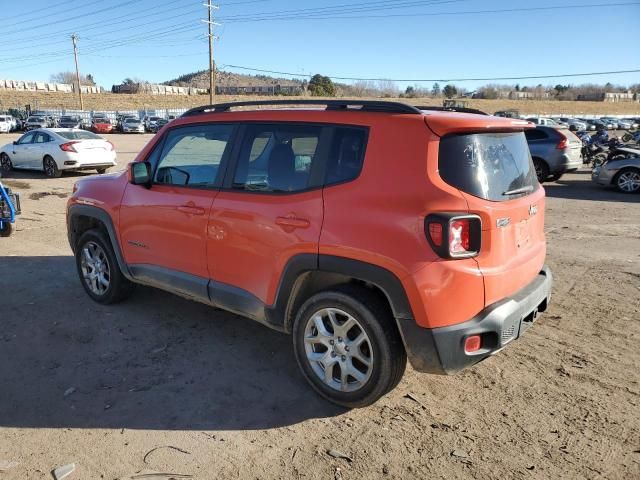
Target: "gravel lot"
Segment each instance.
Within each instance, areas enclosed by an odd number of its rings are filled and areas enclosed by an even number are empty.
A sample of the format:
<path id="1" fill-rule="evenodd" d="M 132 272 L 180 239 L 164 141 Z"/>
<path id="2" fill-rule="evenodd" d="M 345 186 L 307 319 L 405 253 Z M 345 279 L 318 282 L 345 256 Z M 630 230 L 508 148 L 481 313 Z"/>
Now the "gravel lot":
<path id="1" fill-rule="evenodd" d="M 349 411 L 330 406 L 314 394 L 297 371 L 289 338 L 242 318 L 151 289 L 140 288 L 129 302 L 107 308 L 91 302 L 79 284 L 66 236 L 65 203 L 74 181 L 86 174 L 67 174 L 55 180 L 33 172 L 16 172 L 5 182 L 22 194 L 23 214 L 12 237 L 0 239 L 0 479 L 51 478 L 50 470 L 73 461 L 77 469 L 68 479 L 123 479 L 145 470 L 191 475 L 195 478 L 303 478 L 307 479 L 414 478 L 511 478 L 534 479 L 567 478 L 640 479 L 640 195 L 627 196 L 591 185 L 586 169 L 547 185 L 548 261 L 556 278 L 551 308 L 525 337 L 496 356 L 453 378 L 419 375 L 410 369 L 397 389 L 371 408 Z M 123 168 L 152 136 L 110 135 L 119 153 L 119 168 Z M 334 448 L 350 459 L 333 458 L 326 452 Z M 18 135 L 0 135 L 3 145 Z"/>

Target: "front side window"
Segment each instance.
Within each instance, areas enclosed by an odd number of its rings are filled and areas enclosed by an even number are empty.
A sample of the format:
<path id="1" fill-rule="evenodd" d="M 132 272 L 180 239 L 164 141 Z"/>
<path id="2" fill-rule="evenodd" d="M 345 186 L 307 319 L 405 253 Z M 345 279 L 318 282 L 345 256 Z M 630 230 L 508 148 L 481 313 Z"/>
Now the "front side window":
<path id="1" fill-rule="evenodd" d="M 321 126 L 282 125 L 254 125 L 248 127 L 241 147 L 233 182 L 233 189 L 250 191 L 271 192 L 294 192 L 304 190 L 310 186 L 311 170 L 315 161 L 322 130 Z"/>
<path id="2" fill-rule="evenodd" d="M 154 183 L 185 186 L 206 187 L 214 185 L 223 157 L 230 147 L 230 140 L 234 127 L 230 125 L 202 125 L 175 129 L 167 134 L 154 176 Z"/>
<path id="3" fill-rule="evenodd" d="M 35 135 L 36 134 L 32 132 L 24 135 L 19 139 L 18 144 L 27 144 L 32 142 Z"/>

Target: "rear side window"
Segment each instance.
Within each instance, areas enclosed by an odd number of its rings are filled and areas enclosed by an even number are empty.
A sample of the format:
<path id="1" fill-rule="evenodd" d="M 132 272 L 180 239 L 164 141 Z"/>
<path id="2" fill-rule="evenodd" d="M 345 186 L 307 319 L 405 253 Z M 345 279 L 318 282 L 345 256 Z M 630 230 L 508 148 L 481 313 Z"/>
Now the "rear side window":
<path id="1" fill-rule="evenodd" d="M 441 139 L 439 151 L 439 169 L 442 179 L 450 185 L 473 196 L 493 201 L 505 201 L 532 193 L 539 186 L 524 133 L 486 133 L 455 135 L 446 136 Z"/>
<path id="2" fill-rule="evenodd" d="M 233 188 L 240 190 L 268 192 L 294 192 L 304 190 L 308 188 L 311 175 L 311 169 L 317 157 L 318 146 L 323 128 L 318 126 L 282 125 L 252 125 L 247 128 L 241 148 L 233 181 Z"/>
<path id="3" fill-rule="evenodd" d="M 366 129 L 362 129 L 346 127 L 337 127 L 334 136 L 328 159 L 326 174 L 326 185 L 344 182 L 352 180 L 359 176 L 363 165 L 367 137 L 367 133 Z"/>
<path id="4" fill-rule="evenodd" d="M 535 128 L 537 129 L 532 129 L 525 131 L 525 136 L 528 141 L 542 140 L 548 138 L 548 135 L 541 129 Z"/>

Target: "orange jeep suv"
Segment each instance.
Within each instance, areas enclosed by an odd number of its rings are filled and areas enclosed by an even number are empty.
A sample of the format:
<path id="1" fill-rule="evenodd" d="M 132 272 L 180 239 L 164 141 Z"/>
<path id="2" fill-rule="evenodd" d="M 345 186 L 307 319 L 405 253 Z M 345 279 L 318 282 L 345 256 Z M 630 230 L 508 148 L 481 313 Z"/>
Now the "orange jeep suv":
<path id="1" fill-rule="evenodd" d="M 126 172 L 78 181 L 67 210 L 68 235 L 82 284 L 90 298 L 105 305 L 126 299 L 135 284 L 149 285 L 247 317 L 279 331 L 292 334 L 294 353 L 302 373 L 316 391 L 330 401 L 350 408 L 369 405 L 394 388 L 404 373 L 407 357 L 416 371 L 449 375 L 491 356 L 522 335 L 549 305 L 552 277 L 545 263 L 544 190 L 538 183 L 523 130 L 533 126 L 525 121 L 488 116 L 477 111 L 411 106 L 395 102 L 340 100 L 284 100 L 221 104 L 194 108 L 166 126 L 147 144 Z"/>

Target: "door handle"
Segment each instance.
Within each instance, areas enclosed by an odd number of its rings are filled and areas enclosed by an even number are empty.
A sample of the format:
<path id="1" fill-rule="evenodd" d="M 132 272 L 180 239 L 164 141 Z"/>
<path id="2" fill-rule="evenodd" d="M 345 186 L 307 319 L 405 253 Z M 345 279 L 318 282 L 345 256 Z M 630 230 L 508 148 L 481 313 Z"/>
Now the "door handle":
<path id="1" fill-rule="evenodd" d="M 292 216 L 280 216 L 276 218 L 276 224 L 282 227 L 287 231 L 287 230 L 291 231 L 297 228 L 307 228 L 310 226 L 310 222 L 305 219 L 296 217 L 291 215 Z"/>
<path id="2" fill-rule="evenodd" d="M 178 207 L 177 206 L 177 210 L 183 213 L 194 215 L 204 215 L 205 211 L 205 209 L 200 207 L 197 207 L 189 205 L 183 205 Z"/>

